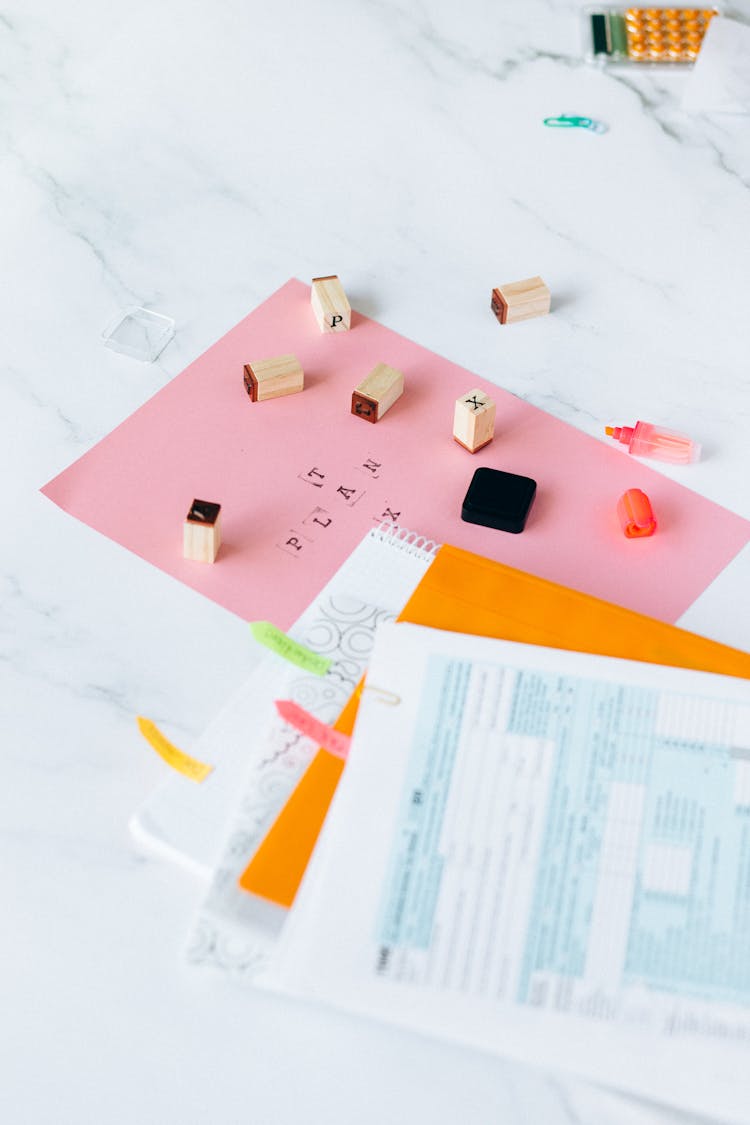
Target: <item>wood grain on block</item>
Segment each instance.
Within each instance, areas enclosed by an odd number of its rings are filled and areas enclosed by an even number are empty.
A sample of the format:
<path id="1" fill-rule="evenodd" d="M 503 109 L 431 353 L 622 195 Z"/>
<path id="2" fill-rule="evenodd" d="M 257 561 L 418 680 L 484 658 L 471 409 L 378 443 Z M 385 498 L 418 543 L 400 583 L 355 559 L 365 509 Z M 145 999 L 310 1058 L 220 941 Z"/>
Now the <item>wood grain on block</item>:
<path id="1" fill-rule="evenodd" d="M 195 499 L 185 519 L 183 527 L 183 556 L 194 561 L 214 563 L 221 543 L 221 504 Z"/>
<path id="2" fill-rule="evenodd" d="M 511 323 L 531 318 L 549 313 L 551 301 L 550 291 L 542 278 L 538 276 L 520 281 L 505 284 L 492 290 L 491 308 L 501 324 Z"/>
<path id="3" fill-rule="evenodd" d="M 496 411 L 496 404 L 487 394 L 478 389 L 474 389 L 457 399 L 455 405 L 453 435 L 455 440 L 473 454 L 493 440 Z"/>
<path id="4" fill-rule="evenodd" d="M 351 308 L 338 276 L 332 275 L 313 279 L 311 290 L 311 305 L 321 332 L 338 332 L 350 330 L 351 322 Z"/>
<path id="5" fill-rule="evenodd" d="M 404 377 L 401 372 L 383 363 L 378 363 L 364 380 L 356 386 L 352 396 L 352 413 L 374 423 L 380 419 L 402 394 L 404 389 Z"/>
<path id="6" fill-rule="evenodd" d="M 254 402 L 296 393 L 304 389 L 304 374 L 300 363 L 292 353 L 246 364 L 244 368 L 244 384 L 250 398 Z"/>

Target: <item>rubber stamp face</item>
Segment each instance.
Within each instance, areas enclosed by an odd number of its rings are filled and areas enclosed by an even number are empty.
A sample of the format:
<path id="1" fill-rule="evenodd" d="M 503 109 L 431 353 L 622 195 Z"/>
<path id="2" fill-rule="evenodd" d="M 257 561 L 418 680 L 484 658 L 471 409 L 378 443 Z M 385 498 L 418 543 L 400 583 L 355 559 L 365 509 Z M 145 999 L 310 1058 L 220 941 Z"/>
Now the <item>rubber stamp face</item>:
<path id="1" fill-rule="evenodd" d="M 217 503 L 194 499 L 186 518 L 189 522 L 199 523 L 205 526 L 213 526 L 216 522 L 222 505 Z"/>

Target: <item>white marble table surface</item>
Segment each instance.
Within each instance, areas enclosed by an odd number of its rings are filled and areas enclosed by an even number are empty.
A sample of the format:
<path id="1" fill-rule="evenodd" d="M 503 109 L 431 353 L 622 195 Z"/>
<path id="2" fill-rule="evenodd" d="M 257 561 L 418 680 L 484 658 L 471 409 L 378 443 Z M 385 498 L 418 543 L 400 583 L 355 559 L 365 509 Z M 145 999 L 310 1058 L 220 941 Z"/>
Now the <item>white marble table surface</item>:
<path id="1" fill-rule="evenodd" d="M 130 813 L 163 777 L 163 766 L 138 737 L 134 714 L 166 721 L 188 746 L 253 666 L 243 623 L 59 511 L 37 489 L 121 421 L 284 280 L 338 272 L 355 307 L 586 431 L 642 417 L 681 428 L 703 442 L 705 455 L 685 483 L 750 518 L 750 391 L 747 270 L 750 224 L 750 118 L 688 115 L 680 109 L 687 73 L 597 69 L 582 60 L 578 4 L 556 0 L 361 0 L 267 4 L 235 0 L 110 3 L 6 0 L 0 11 L 0 218 L 3 281 L 0 403 L 3 417 L 0 861 L 3 913 L 0 929 L 0 1116 L 7 1125 L 242 1122 L 254 1125 L 410 1123 L 504 1125 L 664 1125 L 687 1118 L 619 1095 L 193 975 L 178 955 L 201 890 L 189 875 L 138 851 L 126 830 Z M 104 350 L 99 332 L 117 310 L 134 302 L 174 316 L 177 336 L 153 366 Z M 539 273 L 553 290 L 553 333 L 500 330 L 487 308 L 492 285 Z M 713 598 L 715 633 L 750 647 L 750 601 L 721 596 Z M 606 135 L 543 128 L 542 118 L 562 113 L 589 115 L 609 124 Z M 747 0 L 732 13 L 750 23 Z"/>

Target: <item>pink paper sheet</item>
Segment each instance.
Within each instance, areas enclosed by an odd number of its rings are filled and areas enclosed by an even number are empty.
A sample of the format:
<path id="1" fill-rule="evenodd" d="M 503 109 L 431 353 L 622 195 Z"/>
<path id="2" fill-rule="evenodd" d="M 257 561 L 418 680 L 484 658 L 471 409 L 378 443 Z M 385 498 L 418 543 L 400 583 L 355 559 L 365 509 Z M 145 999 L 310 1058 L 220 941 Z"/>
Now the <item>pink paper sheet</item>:
<path id="1" fill-rule="evenodd" d="M 617 447 L 610 447 L 355 312 L 349 333 L 320 334 L 311 309 L 308 286 L 292 279 L 97 445 L 42 490 L 68 512 L 247 620 L 265 619 L 287 629 L 370 528 L 385 520 L 671 622 L 677 619 L 750 538 L 750 523 L 665 477 Z M 481 464 L 532 477 L 539 485 L 525 532 L 514 535 L 461 522 L 461 504 L 473 473 Z M 290 351 L 298 356 L 306 375 L 304 392 L 253 404 L 243 387 L 243 364 Z M 479 386 L 497 402 L 496 439 L 477 454 L 471 455 L 451 438 L 455 398 Z M 352 388 L 381 360 L 405 373 L 405 394 L 377 424 L 350 414 Z M 188 561 L 182 558 L 182 522 L 194 497 L 222 504 L 222 546 L 214 565 Z M 659 527 L 652 539 L 627 540 L 620 530 L 615 509 L 618 497 L 633 486 L 649 494 Z"/>

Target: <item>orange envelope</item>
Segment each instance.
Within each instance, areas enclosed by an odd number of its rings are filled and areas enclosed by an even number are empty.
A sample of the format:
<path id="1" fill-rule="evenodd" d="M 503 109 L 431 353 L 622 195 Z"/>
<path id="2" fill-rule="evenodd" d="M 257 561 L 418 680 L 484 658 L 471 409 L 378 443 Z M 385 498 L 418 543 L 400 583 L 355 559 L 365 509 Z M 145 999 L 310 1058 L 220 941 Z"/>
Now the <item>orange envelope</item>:
<path id="1" fill-rule="evenodd" d="M 616 605 L 445 544 L 400 615 L 399 620 L 453 631 L 733 675 L 750 679 L 750 654 L 746 653 Z M 345 763 L 342 759 L 320 749 L 239 880 L 244 889 L 287 907 L 293 903 Z M 348 734 L 353 731 L 361 690 L 361 684 L 344 709 L 334 727 Z"/>

